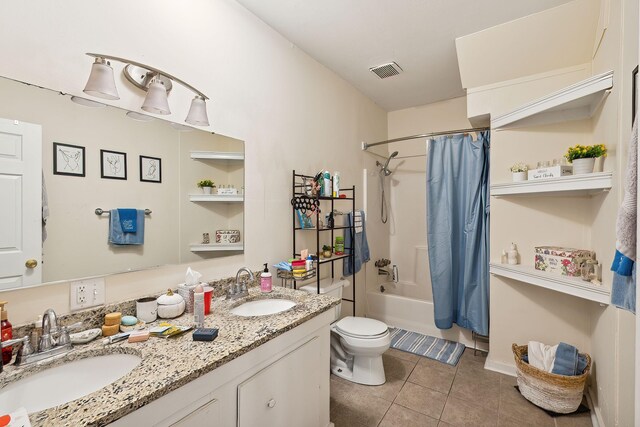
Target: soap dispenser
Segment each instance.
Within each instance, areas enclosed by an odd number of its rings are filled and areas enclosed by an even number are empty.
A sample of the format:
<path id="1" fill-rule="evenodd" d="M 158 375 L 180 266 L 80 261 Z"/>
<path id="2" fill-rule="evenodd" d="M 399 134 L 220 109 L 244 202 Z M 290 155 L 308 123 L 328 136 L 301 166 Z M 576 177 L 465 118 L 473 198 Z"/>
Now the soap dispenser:
<path id="1" fill-rule="evenodd" d="M 265 263 L 264 266 L 264 270 L 261 274 L 260 281 L 260 286 L 261 292 L 266 293 L 268 293 L 272 291 L 272 276 L 268 269 L 267 263 Z"/>

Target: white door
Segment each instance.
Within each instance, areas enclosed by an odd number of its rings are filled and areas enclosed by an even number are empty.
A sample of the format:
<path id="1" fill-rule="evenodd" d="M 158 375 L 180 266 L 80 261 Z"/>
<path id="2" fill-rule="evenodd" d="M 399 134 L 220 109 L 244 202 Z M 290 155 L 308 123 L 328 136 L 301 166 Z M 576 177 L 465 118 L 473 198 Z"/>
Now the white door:
<path id="1" fill-rule="evenodd" d="M 33 285 L 41 283 L 42 271 L 41 263 L 42 251 L 42 141 L 41 126 L 12 120 L 0 119 L 0 290 Z"/>

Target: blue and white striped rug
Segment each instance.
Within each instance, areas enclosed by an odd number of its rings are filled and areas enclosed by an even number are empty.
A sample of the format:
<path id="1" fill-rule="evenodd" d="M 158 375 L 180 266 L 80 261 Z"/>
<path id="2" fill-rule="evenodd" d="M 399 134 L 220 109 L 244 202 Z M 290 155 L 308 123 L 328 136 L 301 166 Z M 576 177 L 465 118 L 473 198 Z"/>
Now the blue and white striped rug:
<path id="1" fill-rule="evenodd" d="M 430 358 L 453 366 L 457 365 L 458 361 L 465 349 L 464 345 L 456 342 L 417 333 L 398 328 L 390 328 L 391 338 L 391 347 L 396 349 Z"/>

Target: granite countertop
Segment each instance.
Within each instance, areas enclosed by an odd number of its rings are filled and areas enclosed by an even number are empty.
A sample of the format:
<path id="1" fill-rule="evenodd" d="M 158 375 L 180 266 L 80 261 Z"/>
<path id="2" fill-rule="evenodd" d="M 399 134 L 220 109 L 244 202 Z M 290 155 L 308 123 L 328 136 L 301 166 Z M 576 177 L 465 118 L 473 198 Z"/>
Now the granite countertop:
<path id="1" fill-rule="evenodd" d="M 142 358 L 141 363 L 128 374 L 104 388 L 71 402 L 29 415 L 31 422 L 34 426 L 62 426 L 103 425 L 114 421 L 123 416 L 209 372 L 339 304 L 339 299 L 324 295 L 314 295 L 299 291 L 278 287 L 268 294 L 261 294 L 258 288 L 251 286 L 249 296 L 236 300 L 228 301 L 221 297 L 213 298 L 210 315 L 206 316 L 205 327 L 219 328 L 219 336 L 212 342 L 192 341 L 191 331 L 173 338 L 150 337 L 148 341 L 139 343 L 130 343 L 126 341 L 104 346 L 99 338 L 91 343 L 74 347 L 73 351 L 63 356 L 24 367 L 7 366 L 0 380 L 0 387 L 4 387 L 13 381 L 50 367 L 83 358 L 116 353 L 134 354 Z M 263 298 L 283 298 L 295 301 L 296 305 L 287 311 L 271 315 L 255 317 L 240 317 L 229 313 L 230 309 L 247 301 Z M 193 314 L 185 314 L 178 318 L 167 321 L 177 325 L 192 325 Z"/>

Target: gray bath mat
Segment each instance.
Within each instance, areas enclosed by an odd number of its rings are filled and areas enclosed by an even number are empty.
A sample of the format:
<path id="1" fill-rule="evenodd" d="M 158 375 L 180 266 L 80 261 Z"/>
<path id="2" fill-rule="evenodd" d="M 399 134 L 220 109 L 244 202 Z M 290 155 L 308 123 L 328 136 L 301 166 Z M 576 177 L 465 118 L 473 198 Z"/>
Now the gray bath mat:
<path id="1" fill-rule="evenodd" d="M 398 328 L 390 328 L 391 338 L 391 347 L 396 349 L 430 358 L 453 366 L 457 365 L 458 361 L 465 349 L 464 345 L 456 342 L 417 333 Z"/>

